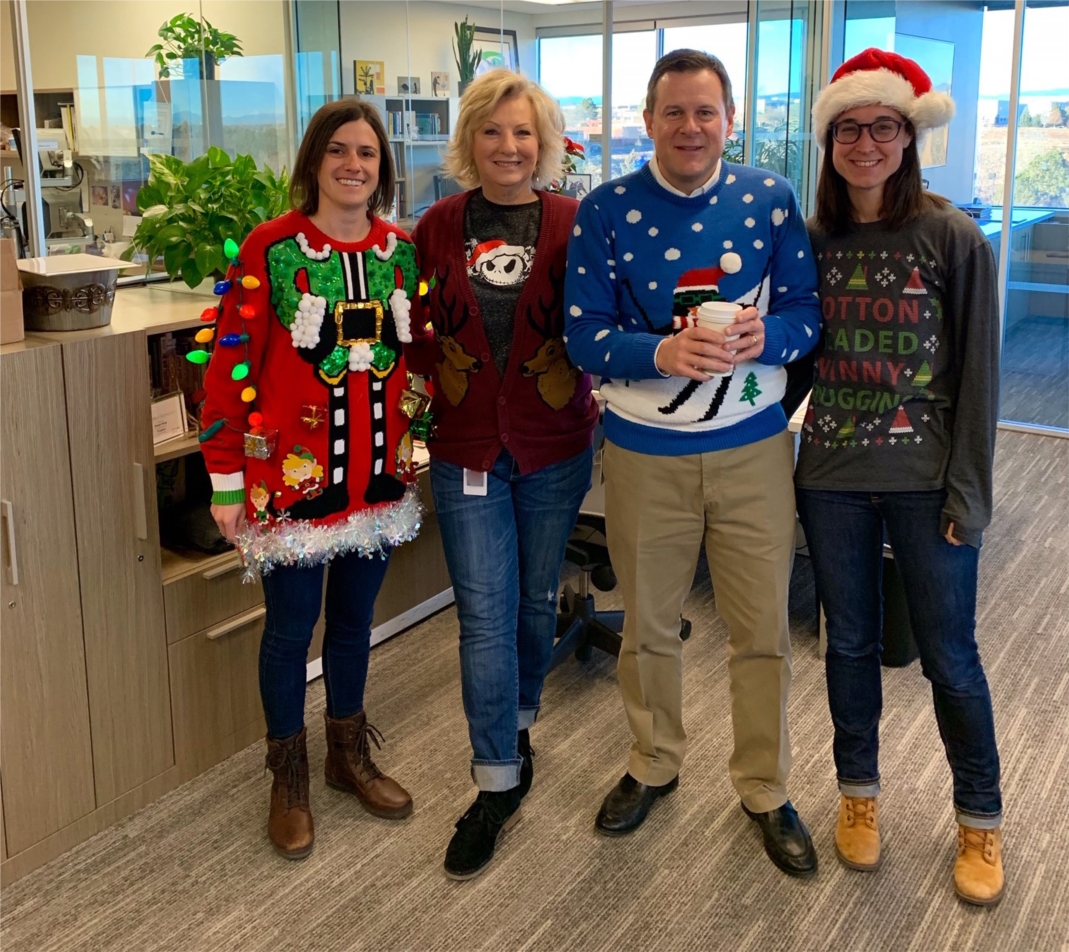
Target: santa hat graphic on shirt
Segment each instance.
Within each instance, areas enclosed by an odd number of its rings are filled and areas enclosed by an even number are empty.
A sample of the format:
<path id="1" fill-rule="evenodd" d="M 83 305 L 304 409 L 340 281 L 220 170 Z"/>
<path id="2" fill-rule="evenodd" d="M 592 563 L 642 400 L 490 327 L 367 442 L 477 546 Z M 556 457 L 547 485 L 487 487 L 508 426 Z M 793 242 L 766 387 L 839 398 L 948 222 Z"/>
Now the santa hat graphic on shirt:
<path id="1" fill-rule="evenodd" d="M 479 244 L 474 248 L 467 262 L 467 267 L 472 268 L 477 267 L 483 260 L 493 256 L 493 252 L 507 244 L 503 239 L 490 239 Z"/>
<path id="2" fill-rule="evenodd" d="M 955 110 L 953 100 L 945 93 L 934 90 L 930 78 L 916 62 L 901 55 L 869 47 L 842 64 L 835 73 L 830 84 L 821 91 L 813 107 L 813 133 L 821 150 L 826 146 L 828 127 L 845 111 L 856 106 L 882 104 L 893 108 L 909 121 L 920 143 L 927 131 L 949 124 Z"/>
<path id="3" fill-rule="evenodd" d="M 927 290 L 920 277 L 919 268 L 915 266 L 902 292 L 903 294 L 918 295 L 928 294 Z"/>
<path id="4" fill-rule="evenodd" d="M 914 432 L 903 406 L 899 406 L 895 417 L 890 428 L 889 432 L 893 434 L 905 434 Z"/>
<path id="5" fill-rule="evenodd" d="M 723 275 L 737 273 L 742 267 L 741 257 L 736 252 L 726 252 L 721 256 L 718 267 L 697 268 L 686 271 L 681 275 L 673 292 L 673 329 L 679 329 L 695 325 L 697 308 L 704 302 L 726 300 L 718 287 Z"/>

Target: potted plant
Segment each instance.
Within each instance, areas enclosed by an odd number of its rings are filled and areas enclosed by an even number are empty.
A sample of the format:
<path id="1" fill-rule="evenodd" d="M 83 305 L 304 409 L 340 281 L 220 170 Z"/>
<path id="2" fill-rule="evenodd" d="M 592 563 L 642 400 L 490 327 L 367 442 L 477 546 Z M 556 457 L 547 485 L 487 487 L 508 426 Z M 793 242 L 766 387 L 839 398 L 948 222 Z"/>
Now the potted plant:
<path id="1" fill-rule="evenodd" d="M 233 159 L 220 148 L 211 147 L 206 154 L 187 164 L 173 155 L 149 155 L 150 171 L 148 182 L 138 192 L 137 205 L 143 217 L 123 258 L 130 261 L 136 252 L 145 252 L 150 262 L 162 255 L 167 274 L 173 279 L 180 277 L 191 289 L 210 277 L 217 280 L 225 277 L 228 261 L 223 249 L 228 237 L 240 244 L 255 226 L 279 216 L 289 208 L 288 192 L 289 180 L 285 170 L 276 176 L 268 166 L 259 171 L 251 155 L 238 155 Z"/>
<path id="2" fill-rule="evenodd" d="M 146 56 L 154 56 L 161 79 L 170 78 L 173 69 L 186 60 L 204 61 L 203 79 L 216 79 L 216 66 L 231 56 L 243 56 L 240 43 L 236 36 L 216 29 L 206 20 L 199 20 L 190 14 L 180 13 L 163 23 L 157 33 L 163 42 L 156 44 L 147 51 Z"/>
<path id="3" fill-rule="evenodd" d="M 455 37 L 453 45 L 455 61 L 458 68 L 460 79 L 458 85 L 460 96 L 464 93 L 469 83 L 474 79 L 476 70 L 482 59 L 482 50 L 472 50 L 474 41 L 475 25 L 469 23 L 466 15 L 463 21 L 454 23 Z"/>

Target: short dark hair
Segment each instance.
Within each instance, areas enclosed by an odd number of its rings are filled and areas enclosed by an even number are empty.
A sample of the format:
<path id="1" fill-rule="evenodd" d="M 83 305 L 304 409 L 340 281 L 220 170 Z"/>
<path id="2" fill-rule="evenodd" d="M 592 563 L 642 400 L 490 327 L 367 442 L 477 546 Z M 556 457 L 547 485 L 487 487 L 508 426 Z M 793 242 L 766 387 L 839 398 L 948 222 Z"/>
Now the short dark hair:
<path id="1" fill-rule="evenodd" d="M 291 205 L 306 215 L 314 215 L 318 209 L 319 196 L 318 173 L 327 149 L 337 129 L 349 122 L 363 120 L 371 126 L 378 141 L 380 153 L 378 184 L 368 201 L 369 212 L 381 214 L 389 210 L 393 199 L 395 178 L 391 146 L 381 118 L 376 108 L 367 102 L 352 98 L 344 98 L 326 104 L 319 108 L 310 120 L 299 148 L 290 184 L 289 196 Z"/>
<path id="2" fill-rule="evenodd" d="M 910 144 L 904 148 L 901 165 L 884 183 L 879 218 L 892 230 L 896 230 L 930 209 L 946 207 L 949 203 L 945 198 L 924 190 L 916 133 L 908 121 L 902 129 L 912 137 Z M 818 181 L 815 216 L 819 227 L 826 235 L 841 235 L 848 231 L 853 221 L 853 209 L 845 179 L 834 167 L 832 156 L 834 144 L 833 123 L 828 126 L 824 148 L 824 156 Z"/>
<path id="3" fill-rule="evenodd" d="M 729 115 L 735 108 L 732 92 L 731 80 L 723 63 L 716 57 L 701 51 L 690 49 L 679 49 L 664 55 L 656 63 L 649 79 L 646 96 L 646 109 L 652 112 L 654 108 L 657 84 L 662 77 L 670 72 L 693 73 L 704 71 L 713 72 L 719 80 L 723 91 L 725 109 Z"/>

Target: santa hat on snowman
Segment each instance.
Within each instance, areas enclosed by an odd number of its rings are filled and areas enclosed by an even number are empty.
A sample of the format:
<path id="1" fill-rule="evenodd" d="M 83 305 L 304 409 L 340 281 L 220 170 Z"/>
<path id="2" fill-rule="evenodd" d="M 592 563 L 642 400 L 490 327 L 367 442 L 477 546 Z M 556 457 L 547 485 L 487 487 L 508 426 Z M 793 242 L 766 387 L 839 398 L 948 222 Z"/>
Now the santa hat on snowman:
<path id="1" fill-rule="evenodd" d="M 915 61 L 894 53 L 870 47 L 843 63 L 835 73 L 830 84 L 820 93 L 813 107 L 813 129 L 819 149 L 827 146 L 829 126 L 845 111 L 856 106 L 881 104 L 891 107 L 901 114 L 912 126 L 919 147 L 926 133 L 949 123 L 955 112 L 953 100 L 946 94 L 933 90 L 931 79 Z"/>
<path id="2" fill-rule="evenodd" d="M 726 300 L 720 290 L 719 285 L 725 274 L 733 274 L 738 272 L 742 265 L 741 257 L 736 252 L 726 252 L 721 256 L 718 267 L 697 268 L 686 271 L 681 275 L 673 292 L 673 310 L 672 328 L 676 330 L 696 325 L 697 308 L 704 302 Z"/>

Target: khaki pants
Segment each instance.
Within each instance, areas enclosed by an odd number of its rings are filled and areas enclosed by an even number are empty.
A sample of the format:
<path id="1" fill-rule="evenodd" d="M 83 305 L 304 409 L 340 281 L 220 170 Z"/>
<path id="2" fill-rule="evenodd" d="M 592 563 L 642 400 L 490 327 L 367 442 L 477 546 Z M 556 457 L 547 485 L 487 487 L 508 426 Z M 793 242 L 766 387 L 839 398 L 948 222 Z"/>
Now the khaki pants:
<path id="1" fill-rule="evenodd" d="M 728 659 L 734 744 L 729 766 L 732 781 L 744 804 L 755 813 L 776 809 L 787 800 L 786 781 L 791 761 L 786 709 L 791 670 L 787 601 L 794 540 L 793 446 L 787 431 L 753 444 L 699 455 L 663 457 L 632 452 L 607 442 L 604 459 L 607 536 L 612 564 L 622 586 L 626 617 L 618 666 L 619 687 L 634 738 L 628 772 L 639 782 L 660 786 L 678 775 L 686 748 L 682 706 L 682 643 L 679 637 L 681 607 L 692 584 L 701 544 L 704 538 L 717 609 L 728 625 Z"/>

